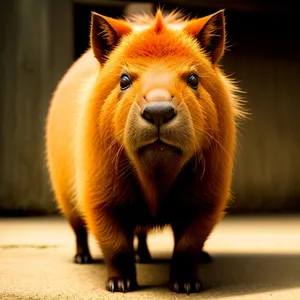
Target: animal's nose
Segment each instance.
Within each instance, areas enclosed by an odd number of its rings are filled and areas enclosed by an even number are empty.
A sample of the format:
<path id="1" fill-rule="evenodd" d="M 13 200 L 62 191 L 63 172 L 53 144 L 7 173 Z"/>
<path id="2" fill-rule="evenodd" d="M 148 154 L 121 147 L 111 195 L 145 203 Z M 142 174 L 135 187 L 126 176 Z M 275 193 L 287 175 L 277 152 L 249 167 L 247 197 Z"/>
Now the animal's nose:
<path id="1" fill-rule="evenodd" d="M 158 126 L 162 125 L 173 119 L 176 114 L 173 104 L 168 101 L 164 101 L 160 102 L 151 102 L 146 105 L 142 114 L 143 118 L 154 124 Z"/>

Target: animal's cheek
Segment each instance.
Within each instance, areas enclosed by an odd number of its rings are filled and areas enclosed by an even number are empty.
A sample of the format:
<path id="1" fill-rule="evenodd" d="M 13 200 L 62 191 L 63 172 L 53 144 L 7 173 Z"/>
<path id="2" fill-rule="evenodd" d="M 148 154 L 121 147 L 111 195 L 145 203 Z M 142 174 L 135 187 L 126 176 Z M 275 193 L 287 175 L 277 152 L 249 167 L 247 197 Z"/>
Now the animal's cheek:
<path id="1" fill-rule="evenodd" d="M 114 125 L 114 131 L 115 139 L 119 141 L 122 145 L 124 142 L 124 136 L 126 125 L 130 112 L 133 103 L 134 102 L 129 99 L 122 99 L 122 101 L 118 102 L 116 106 L 116 108 L 112 117 L 112 122 Z"/>
<path id="2" fill-rule="evenodd" d="M 219 122 L 218 119 L 218 114 L 216 106 L 211 98 L 208 98 L 203 104 L 201 108 L 202 112 L 202 120 L 203 118 L 202 125 L 202 135 L 205 136 L 206 141 L 212 139 L 218 135 Z"/>
<path id="3" fill-rule="evenodd" d="M 127 152 L 134 154 L 138 148 L 142 146 L 146 143 L 153 142 L 157 139 L 157 131 L 149 125 L 147 121 L 141 117 L 141 109 L 139 105 L 135 102 L 131 107 L 128 113 L 128 115 L 124 129 L 124 145 Z"/>
<path id="4" fill-rule="evenodd" d="M 189 97 L 185 102 L 189 111 L 192 120 L 196 143 L 198 148 L 205 148 L 209 145 L 211 137 L 217 132 L 218 128 L 218 119 L 217 114 L 216 107 L 212 98 L 208 92 L 203 88 L 201 88 L 198 98 L 194 96 Z"/>
<path id="5" fill-rule="evenodd" d="M 127 119 L 124 128 L 124 145 L 126 150 L 129 151 L 135 147 L 136 139 L 137 134 L 138 136 L 139 130 L 139 119 L 138 117 L 140 113 L 140 108 L 138 104 L 137 103 L 133 103 L 133 104 L 128 112 Z"/>
<path id="6" fill-rule="evenodd" d="M 184 100 L 178 107 L 178 108 L 182 108 L 181 110 L 181 114 L 183 114 L 187 116 L 190 120 L 192 125 L 193 125 L 194 129 L 201 127 L 202 127 L 202 121 L 201 106 L 198 99 L 193 95 L 189 94 L 184 95 Z"/>

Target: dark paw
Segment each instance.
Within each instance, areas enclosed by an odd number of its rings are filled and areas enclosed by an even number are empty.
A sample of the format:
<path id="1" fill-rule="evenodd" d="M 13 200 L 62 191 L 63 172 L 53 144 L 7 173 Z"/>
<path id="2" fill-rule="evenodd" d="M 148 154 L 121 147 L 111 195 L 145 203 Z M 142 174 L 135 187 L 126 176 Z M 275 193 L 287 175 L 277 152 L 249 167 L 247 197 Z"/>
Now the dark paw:
<path id="1" fill-rule="evenodd" d="M 175 280 L 171 282 L 170 290 L 175 292 L 178 293 L 184 293 L 188 295 L 191 293 L 198 293 L 202 290 L 202 286 L 200 282 L 196 280 L 188 281 Z"/>
<path id="2" fill-rule="evenodd" d="M 135 278 L 134 280 L 129 278 L 124 278 L 110 277 L 107 282 L 106 289 L 111 292 L 122 292 L 124 293 L 132 291 L 136 289 L 137 289 L 137 284 Z"/>
<path id="3" fill-rule="evenodd" d="M 211 257 L 207 252 L 203 251 L 201 251 L 199 258 L 199 263 L 202 264 L 207 264 L 212 262 L 212 258 Z"/>
<path id="4" fill-rule="evenodd" d="M 88 253 L 85 253 L 81 254 L 76 254 L 73 259 L 74 263 L 81 264 L 88 264 L 93 262 L 93 260 L 90 254 Z"/>
<path id="5" fill-rule="evenodd" d="M 136 263 L 145 264 L 150 263 L 152 261 L 151 254 L 150 256 L 149 252 L 146 252 L 142 253 L 135 253 L 135 259 Z"/>

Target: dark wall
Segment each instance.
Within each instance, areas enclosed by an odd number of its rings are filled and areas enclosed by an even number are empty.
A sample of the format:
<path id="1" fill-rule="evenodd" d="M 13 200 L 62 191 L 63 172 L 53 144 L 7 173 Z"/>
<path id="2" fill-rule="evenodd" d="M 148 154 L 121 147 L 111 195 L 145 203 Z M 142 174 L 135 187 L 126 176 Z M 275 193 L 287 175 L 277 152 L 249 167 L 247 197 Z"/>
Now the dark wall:
<path id="1" fill-rule="evenodd" d="M 242 125 L 239 151 L 237 156 L 233 187 L 235 201 L 230 212 L 269 212 L 300 211 L 300 177 L 298 173 L 300 169 L 300 140 L 299 136 L 300 122 L 299 85 L 300 79 L 299 34 L 295 8 L 286 5 L 281 7 L 275 2 L 268 8 L 265 1 L 263 8 L 260 1 L 243 1 L 243 6 L 233 1 L 227 5 L 216 5 L 216 1 L 201 1 L 202 7 L 195 5 L 200 2 L 186 0 L 181 8 L 193 16 L 202 16 L 227 7 L 226 13 L 229 48 L 222 62 L 227 74 L 231 74 L 239 81 L 239 85 L 246 93 L 247 107 L 252 113 L 251 120 Z M 121 17 L 128 1 L 119 1 L 115 6 L 113 0 L 101 5 L 101 1 L 92 0 L 94 6 L 79 4 L 80 0 L 74 4 L 72 0 L 13 0 L 0 2 L 0 74 L 0 215 L 8 212 L 31 211 L 42 213 L 52 213 L 56 211 L 48 180 L 44 157 L 44 123 L 51 95 L 57 83 L 70 64 L 86 50 L 89 44 L 90 11 L 93 10 L 112 17 Z M 170 5 L 170 1 L 159 1 L 165 10 L 176 8 L 181 1 L 177 0 L 175 5 Z"/>
<path id="2" fill-rule="evenodd" d="M 110 17 L 118 17 L 124 15 L 124 10 L 125 4 L 121 5 L 115 5 L 111 6 L 103 5 L 102 6 L 98 5 L 84 5 L 75 3 L 73 7 L 74 19 L 74 28 L 73 32 L 74 36 L 74 59 L 76 59 L 84 52 L 88 49 L 89 45 L 89 41 L 91 12 L 94 11 Z"/>
<path id="3" fill-rule="evenodd" d="M 54 213 L 56 209 L 50 189 L 44 156 L 44 131 L 46 115 L 51 95 L 58 81 L 72 62 L 73 49 L 72 30 L 72 7 L 71 2 L 62 0 L 5 0 L 0 2 L 0 112 L 0 214 L 5 215 L 9 213 Z"/>

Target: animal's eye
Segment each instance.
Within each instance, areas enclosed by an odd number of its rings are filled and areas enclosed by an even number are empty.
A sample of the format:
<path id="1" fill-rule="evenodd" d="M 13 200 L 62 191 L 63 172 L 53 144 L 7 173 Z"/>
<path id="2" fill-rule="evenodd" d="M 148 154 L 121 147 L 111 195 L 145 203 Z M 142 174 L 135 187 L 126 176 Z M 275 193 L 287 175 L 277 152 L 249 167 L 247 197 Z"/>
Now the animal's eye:
<path id="1" fill-rule="evenodd" d="M 120 81 L 120 86 L 121 90 L 125 90 L 129 88 L 131 85 L 132 84 L 130 79 L 129 76 L 124 74 L 124 75 L 121 76 Z"/>
<path id="2" fill-rule="evenodd" d="M 187 82 L 190 87 L 194 89 L 197 89 L 198 87 L 198 81 L 199 83 L 198 76 L 195 74 L 193 74 L 188 77 L 188 82 Z"/>

